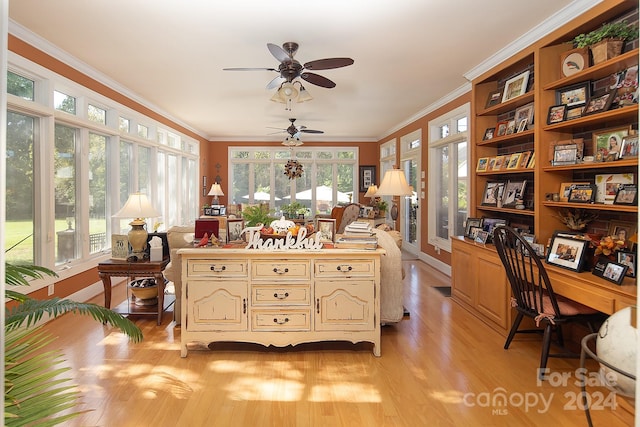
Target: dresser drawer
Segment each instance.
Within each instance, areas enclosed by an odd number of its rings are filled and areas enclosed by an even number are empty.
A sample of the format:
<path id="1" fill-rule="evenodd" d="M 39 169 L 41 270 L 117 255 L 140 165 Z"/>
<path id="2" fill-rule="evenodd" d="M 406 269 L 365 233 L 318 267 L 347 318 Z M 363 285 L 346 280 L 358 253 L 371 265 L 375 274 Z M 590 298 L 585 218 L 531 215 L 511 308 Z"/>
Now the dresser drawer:
<path id="1" fill-rule="evenodd" d="M 256 306 L 261 305 L 265 306 L 272 305 L 286 306 L 287 305 L 310 305 L 310 285 L 294 285 L 284 286 L 254 285 L 252 288 L 252 305 Z"/>
<path id="2" fill-rule="evenodd" d="M 320 260 L 315 262 L 315 277 L 371 277 L 375 276 L 375 264 L 373 260 Z"/>
<path id="3" fill-rule="evenodd" d="M 247 261 L 243 260 L 199 260 L 189 260 L 187 264 L 187 275 L 190 277 L 247 277 Z"/>
<path id="4" fill-rule="evenodd" d="M 307 261 L 298 261 L 276 260 L 272 261 L 264 260 L 252 262 L 252 279 L 262 280 L 263 279 L 269 279 L 288 280 L 290 279 L 299 280 L 303 279 L 310 280 L 310 263 Z"/>
<path id="5" fill-rule="evenodd" d="M 292 310 L 280 309 L 276 310 L 252 310 L 252 331 L 269 331 L 292 330 L 301 330 L 306 331 L 310 330 L 310 321 L 311 315 L 310 310 Z"/>

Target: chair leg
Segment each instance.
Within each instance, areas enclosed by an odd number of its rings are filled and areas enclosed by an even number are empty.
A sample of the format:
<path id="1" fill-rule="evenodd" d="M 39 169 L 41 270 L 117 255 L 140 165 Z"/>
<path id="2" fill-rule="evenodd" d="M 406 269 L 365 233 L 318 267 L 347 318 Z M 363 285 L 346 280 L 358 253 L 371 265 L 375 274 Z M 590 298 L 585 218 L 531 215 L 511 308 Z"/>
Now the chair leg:
<path id="1" fill-rule="evenodd" d="M 563 337 L 562 328 L 560 325 L 557 325 L 556 328 L 556 333 L 558 345 L 561 347 L 564 347 L 564 341 Z"/>
<path id="2" fill-rule="evenodd" d="M 508 336 L 504 345 L 504 349 L 508 349 L 516 333 L 523 318 L 524 314 L 520 312 L 518 312 L 516 318 L 515 318 Z"/>
<path id="3" fill-rule="evenodd" d="M 544 380 L 544 373 L 547 363 L 549 355 L 551 342 L 552 328 L 551 322 L 546 324 L 544 331 L 543 340 L 543 344 L 541 356 L 539 375 L 539 379 Z"/>

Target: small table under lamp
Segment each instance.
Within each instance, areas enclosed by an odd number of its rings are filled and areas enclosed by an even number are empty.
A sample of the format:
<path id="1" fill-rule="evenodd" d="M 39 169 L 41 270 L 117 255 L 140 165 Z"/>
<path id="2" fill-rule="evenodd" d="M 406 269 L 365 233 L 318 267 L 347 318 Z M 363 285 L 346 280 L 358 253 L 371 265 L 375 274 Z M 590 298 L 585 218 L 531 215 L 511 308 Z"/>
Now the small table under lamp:
<path id="1" fill-rule="evenodd" d="M 135 218 L 129 224 L 132 228 L 128 234 L 128 240 L 132 250 L 132 255 L 136 256 L 140 260 L 144 259 L 145 249 L 147 244 L 148 232 L 144 227 L 146 223 L 145 218 L 155 218 L 161 216 L 155 208 L 151 204 L 146 195 L 137 192 L 131 194 L 125 204 L 113 217 L 116 218 Z"/>
<path id="2" fill-rule="evenodd" d="M 213 183 L 208 194 L 208 195 L 213 196 L 215 196 L 213 198 L 212 205 L 219 205 L 219 196 L 224 196 L 224 194 L 221 187 L 219 183 Z"/>
<path id="3" fill-rule="evenodd" d="M 382 181 L 375 195 L 376 196 L 411 196 L 413 192 L 412 189 L 407 182 L 403 170 L 394 168 L 386 172 Z M 391 218 L 395 222 L 398 216 L 398 207 L 396 201 L 392 200 L 393 205 L 390 211 Z"/>

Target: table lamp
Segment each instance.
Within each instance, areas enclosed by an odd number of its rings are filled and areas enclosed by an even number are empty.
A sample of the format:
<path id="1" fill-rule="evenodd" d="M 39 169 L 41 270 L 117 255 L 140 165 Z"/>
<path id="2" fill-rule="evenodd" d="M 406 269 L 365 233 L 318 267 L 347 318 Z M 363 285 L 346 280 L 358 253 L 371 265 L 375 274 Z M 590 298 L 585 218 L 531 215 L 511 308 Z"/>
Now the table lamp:
<path id="1" fill-rule="evenodd" d="M 371 199 L 370 204 L 371 205 L 375 206 L 377 199 L 379 198 L 376 193 L 377 193 L 378 189 L 377 185 L 373 184 L 368 187 L 368 188 L 364 196 L 364 197 L 369 198 Z"/>
<path id="2" fill-rule="evenodd" d="M 219 183 L 213 183 L 208 194 L 208 195 L 213 196 L 215 196 L 213 198 L 212 205 L 219 205 L 219 196 L 224 196 L 224 194 L 221 187 Z"/>
<path id="3" fill-rule="evenodd" d="M 144 257 L 145 250 L 147 243 L 148 233 L 144 226 L 146 223 L 144 218 L 153 218 L 161 216 L 155 208 L 151 204 L 146 195 L 137 192 L 131 194 L 125 204 L 113 217 L 116 218 L 135 218 L 128 224 L 132 227 L 128 234 L 128 240 L 132 250 L 132 255 L 137 256 L 141 261 Z"/>
<path id="4" fill-rule="evenodd" d="M 413 193 L 411 188 L 407 182 L 403 170 L 394 168 L 386 172 L 382 181 L 376 193 L 376 196 L 409 196 Z M 397 220 L 398 214 L 398 207 L 395 200 L 392 200 L 393 205 L 390 211 L 390 214 L 393 221 Z"/>

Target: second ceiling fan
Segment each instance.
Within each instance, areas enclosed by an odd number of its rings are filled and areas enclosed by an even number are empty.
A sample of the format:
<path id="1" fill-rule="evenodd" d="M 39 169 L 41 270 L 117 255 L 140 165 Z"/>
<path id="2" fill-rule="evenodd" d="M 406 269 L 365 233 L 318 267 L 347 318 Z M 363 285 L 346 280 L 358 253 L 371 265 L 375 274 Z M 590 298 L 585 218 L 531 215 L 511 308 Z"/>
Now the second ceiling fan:
<path id="1" fill-rule="evenodd" d="M 323 134 L 324 132 L 320 130 L 309 129 L 305 126 L 296 127 L 295 124 L 296 118 L 289 118 L 290 124 L 286 129 L 279 129 L 282 131 L 288 134 L 282 144 L 286 146 L 299 146 L 303 144 L 300 138 L 300 133 L 318 134 Z M 280 128 L 273 128 L 278 129 Z"/>

